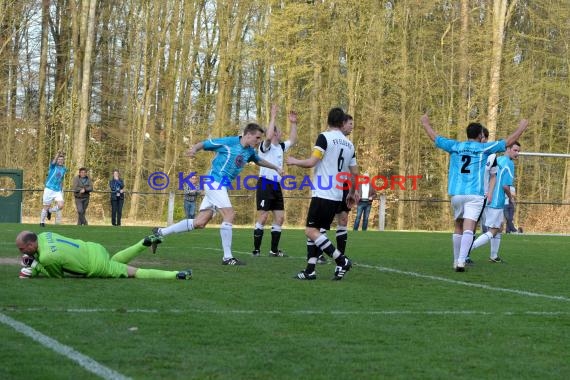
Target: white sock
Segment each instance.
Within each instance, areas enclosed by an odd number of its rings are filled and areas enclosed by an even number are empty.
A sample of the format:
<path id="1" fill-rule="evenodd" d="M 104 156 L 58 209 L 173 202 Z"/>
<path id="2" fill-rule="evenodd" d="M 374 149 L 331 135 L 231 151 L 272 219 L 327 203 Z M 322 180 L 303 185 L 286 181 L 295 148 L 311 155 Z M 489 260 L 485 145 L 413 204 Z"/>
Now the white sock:
<path id="1" fill-rule="evenodd" d="M 274 224 L 273 224 L 271 228 L 272 233 L 273 232 L 275 231 L 280 232 L 282 231 L 282 227 L 280 225 Z"/>
<path id="2" fill-rule="evenodd" d="M 60 210 L 58 206 L 57 205 L 49 209 L 50 214 L 51 213 L 55 213 L 59 211 Z"/>
<path id="3" fill-rule="evenodd" d="M 230 223 L 222 222 L 220 229 L 220 233 L 222 242 L 223 254 L 223 260 L 231 259 L 233 257 L 231 249 L 232 243 L 232 229 L 233 225 Z"/>
<path id="4" fill-rule="evenodd" d="M 475 249 L 489 243 L 493 237 L 492 233 L 489 231 L 487 231 L 487 232 L 481 235 L 477 238 L 473 244 L 472 249 Z"/>
<path id="5" fill-rule="evenodd" d="M 44 209 L 42 209 L 40 219 L 40 223 L 45 223 L 46 218 L 47 216 L 47 211 Z"/>
<path id="6" fill-rule="evenodd" d="M 62 218 L 62 213 L 59 208 L 56 212 L 55 223 L 58 224 L 61 222 Z"/>
<path id="7" fill-rule="evenodd" d="M 166 236 L 175 233 L 188 232 L 194 229 L 193 220 L 194 219 L 185 219 L 168 227 L 160 228 L 159 231 L 161 235 Z"/>
<path id="8" fill-rule="evenodd" d="M 458 259 L 457 260 L 459 266 L 463 266 L 468 255 L 470 249 L 473 242 L 473 231 L 468 230 L 464 230 L 461 239 L 461 245 Z"/>
<path id="9" fill-rule="evenodd" d="M 459 255 L 461 244 L 462 235 L 453 233 L 452 236 L 453 249 L 454 263 L 456 263 L 459 257 Z"/>
<path id="10" fill-rule="evenodd" d="M 497 233 L 497 235 L 492 239 L 491 240 L 491 250 L 490 257 L 494 259 L 498 257 L 498 252 L 500 247 L 501 241 L 501 233 Z"/>
<path id="11" fill-rule="evenodd" d="M 256 222 L 255 225 L 255 229 L 259 229 L 262 230 L 264 229 L 264 225 L 258 222 Z"/>

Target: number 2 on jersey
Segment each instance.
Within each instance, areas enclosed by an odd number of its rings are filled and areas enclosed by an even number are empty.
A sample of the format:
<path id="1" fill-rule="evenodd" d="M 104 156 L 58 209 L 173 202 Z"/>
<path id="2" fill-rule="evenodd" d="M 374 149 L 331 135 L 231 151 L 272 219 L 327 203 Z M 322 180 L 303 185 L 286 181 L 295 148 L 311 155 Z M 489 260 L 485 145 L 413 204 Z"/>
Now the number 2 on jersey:
<path id="1" fill-rule="evenodd" d="M 461 173 L 465 173 L 466 174 L 470 173 L 470 171 L 468 168 L 471 162 L 471 157 L 467 155 L 463 155 L 462 158 L 463 164 L 461 169 Z"/>

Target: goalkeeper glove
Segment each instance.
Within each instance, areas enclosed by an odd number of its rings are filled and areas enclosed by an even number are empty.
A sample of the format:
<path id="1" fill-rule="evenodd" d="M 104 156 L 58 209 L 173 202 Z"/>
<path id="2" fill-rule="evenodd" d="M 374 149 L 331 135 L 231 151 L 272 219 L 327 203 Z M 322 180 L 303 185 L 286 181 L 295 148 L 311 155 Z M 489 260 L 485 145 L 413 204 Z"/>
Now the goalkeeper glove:
<path id="1" fill-rule="evenodd" d="M 29 256 L 31 255 L 24 254 L 21 259 L 21 265 L 23 265 L 25 267 L 29 267 L 34 268 L 37 264 L 38 262 L 36 261 L 34 256 Z"/>
<path id="2" fill-rule="evenodd" d="M 32 269 L 29 267 L 24 267 L 20 269 L 19 278 L 22 279 L 26 279 L 32 277 Z"/>

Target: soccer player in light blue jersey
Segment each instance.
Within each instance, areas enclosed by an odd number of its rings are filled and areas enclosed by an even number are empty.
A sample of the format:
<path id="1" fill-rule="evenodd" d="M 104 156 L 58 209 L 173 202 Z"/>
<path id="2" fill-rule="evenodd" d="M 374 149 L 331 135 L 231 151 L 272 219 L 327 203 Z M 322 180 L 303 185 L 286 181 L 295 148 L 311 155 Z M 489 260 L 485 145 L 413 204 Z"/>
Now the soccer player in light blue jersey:
<path id="1" fill-rule="evenodd" d="M 450 153 L 448 185 L 448 193 L 451 197 L 451 202 L 454 213 L 455 229 L 453 236 L 453 267 L 458 272 L 464 272 L 466 259 L 473 242 L 473 236 L 476 223 L 483 208 L 485 191 L 484 186 L 484 180 L 485 168 L 488 156 L 494 153 L 505 151 L 506 147 L 514 143 L 528 127 L 528 120 L 524 119 L 520 122 L 518 128 L 506 139 L 485 143 L 480 142 L 483 136 L 483 126 L 478 123 L 470 123 L 466 130 L 468 140 L 462 142 L 439 136 L 432 128 L 428 117 L 425 113 L 421 119 L 422 125 L 428 136 L 438 148 Z"/>
<path id="2" fill-rule="evenodd" d="M 43 206 L 40 218 L 40 226 L 45 228 L 45 219 L 51 220 L 51 214 L 56 212 L 56 225 L 61 221 L 61 211 L 64 206 L 64 201 L 62 187 L 63 189 L 63 180 L 65 175 L 68 170 L 64 165 L 64 156 L 62 152 L 58 152 L 50 164 L 43 194 Z M 54 200 L 56 203 L 55 207 L 49 208 Z"/>
<path id="3" fill-rule="evenodd" d="M 497 167 L 497 163 L 496 154 L 494 153 L 488 156 L 485 168 L 484 181 L 484 193 L 485 191 L 483 210 L 480 215 L 479 219 L 477 223 L 481 222 L 481 225 L 483 233 L 487 232 L 487 228 L 485 224 L 485 210 L 488 202 L 492 199 L 492 195 L 496 179 Z M 488 142 L 489 132 L 487 128 L 483 127 L 483 136 L 481 142 L 485 143 Z M 471 258 L 469 253 L 466 259 L 466 264 L 471 265 L 475 263 Z M 477 224 L 475 225 L 475 232 L 477 228 Z"/>
<path id="4" fill-rule="evenodd" d="M 232 250 L 232 225 L 235 215 L 234 210 L 229 199 L 228 190 L 232 188 L 231 183 L 243 169 L 248 162 L 253 162 L 259 166 L 270 168 L 282 176 L 283 169 L 261 158 L 257 154 L 255 148 L 260 142 L 265 130 L 256 123 L 249 123 L 245 128 L 242 136 L 236 136 L 213 139 L 209 139 L 194 145 L 188 152 L 188 156 L 193 157 L 200 150 L 212 151 L 216 153 L 212 162 L 211 168 L 208 175 L 214 181 L 206 184 L 201 183 L 204 193 L 198 216 L 194 219 L 186 219 L 165 228 L 155 228 L 152 233 L 159 238 L 158 242 L 165 236 L 175 233 L 185 232 L 204 228 L 214 215 L 214 211 L 219 211 L 223 219 L 220 230 L 223 252 L 222 265 L 244 265 L 244 262 L 233 257 Z M 153 252 L 156 248 L 156 244 L 153 244 Z"/>
<path id="5" fill-rule="evenodd" d="M 501 263 L 502 259 L 497 255 L 500 247 L 503 223 L 503 210 L 506 196 L 510 201 L 514 201 L 510 188 L 514 183 L 514 165 L 513 160 L 517 158 L 520 152 L 520 143 L 517 141 L 507 148 L 505 155 L 497 158 L 498 170 L 497 177 L 492 199 L 485 211 L 485 221 L 488 231 L 477 238 L 474 243 L 472 249 L 477 248 L 489 242 L 491 247 L 489 261 L 493 263 Z"/>

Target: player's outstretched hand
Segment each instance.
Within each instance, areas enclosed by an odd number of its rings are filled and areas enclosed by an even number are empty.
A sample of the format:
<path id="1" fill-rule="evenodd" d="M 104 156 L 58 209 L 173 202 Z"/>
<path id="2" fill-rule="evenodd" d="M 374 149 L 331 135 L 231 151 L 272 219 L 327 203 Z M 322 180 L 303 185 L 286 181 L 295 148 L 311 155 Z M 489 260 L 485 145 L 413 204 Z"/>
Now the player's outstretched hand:
<path id="1" fill-rule="evenodd" d="M 291 156 L 286 157 L 286 161 L 285 159 L 286 164 L 291 165 L 296 165 L 298 160 L 298 159 L 295 158 Z"/>
<path id="2" fill-rule="evenodd" d="M 23 254 L 21 258 L 21 265 L 25 267 L 31 267 L 35 259 L 34 257 L 26 254 Z"/>
<path id="3" fill-rule="evenodd" d="M 355 193 L 347 195 L 346 202 L 348 208 L 351 208 L 357 205 L 360 199 L 360 196 L 358 192 L 355 192 Z"/>
<path id="4" fill-rule="evenodd" d="M 296 124 L 297 122 L 297 113 L 294 111 L 290 111 L 288 116 L 290 123 L 292 123 Z"/>
<path id="5" fill-rule="evenodd" d="M 19 278 L 22 279 L 26 279 L 32 277 L 32 269 L 28 267 L 23 267 L 20 269 Z"/>

